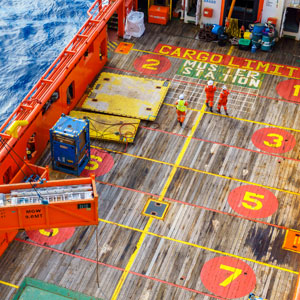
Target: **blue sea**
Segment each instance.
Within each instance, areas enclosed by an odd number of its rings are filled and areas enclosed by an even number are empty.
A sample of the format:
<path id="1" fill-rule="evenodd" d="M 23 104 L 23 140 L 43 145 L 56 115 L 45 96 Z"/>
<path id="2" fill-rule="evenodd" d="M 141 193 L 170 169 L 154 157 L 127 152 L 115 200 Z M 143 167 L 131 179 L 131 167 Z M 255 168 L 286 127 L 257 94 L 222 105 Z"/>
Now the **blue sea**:
<path id="1" fill-rule="evenodd" d="M 74 35 L 84 23 L 88 17 L 86 12 L 95 0 L 1 0 L 0 15 L 0 124 L 2 124 L 27 94 L 55 59 L 71 40 Z"/>

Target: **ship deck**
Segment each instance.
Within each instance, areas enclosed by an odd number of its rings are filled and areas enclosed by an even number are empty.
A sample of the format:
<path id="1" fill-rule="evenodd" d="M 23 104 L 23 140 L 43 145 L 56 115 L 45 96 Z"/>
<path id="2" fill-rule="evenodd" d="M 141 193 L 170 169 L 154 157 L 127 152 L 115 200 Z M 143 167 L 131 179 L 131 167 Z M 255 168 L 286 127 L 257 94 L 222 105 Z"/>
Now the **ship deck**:
<path id="1" fill-rule="evenodd" d="M 170 87 L 155 122 L 142 120 L 133 144 L 116 143 L 92 140 L 92 152 L 99 196 L 99 225 L 72 229 L 29 232 L 20 232 L 0 259 L 0 281 L 7 283 L 0 286 L 0 299 L 10 299 L 26 276 L 31 277 L 102 299 L 178 299 L 182 300 L 199 299 L 246 299 L 250 291 L 267 299 L 292 300 L 300 268 L 299 254 L 282 248 L 288 230 L 300 229 L 299 155 L 300 127 L 299 102 L 281 97 L 275 90 L 279 83 L 290 78 L 266 72 L 259 78 L 260 84 L 256 88 L 234 84 L 225 83 L 231 92 L 228 103 L 229 116 L 216 113 L 216 102 L 213 114 L 206 108 L 204 86 L 208 79 L 192 77 L 189 72 L 182 73 L 183 58 L 153 53 L 159 43 L 272 63 L 300 67 L 300 43 L 290 40 L 280 41 L 272 53 L 258 51 L 253 53 L 228 46 L 220 47 L 214 42 L 209 43 L 196 39 L 197 29 L 194 25 L 186 24 L 174 20 L 168 27 L 147 24 L 145 34 L 139 39 L 130 40 L 134 45 L 128 54 L 117 53 L 113 50 L 121 40 L 110 42 L 110 59 L 103 72 L 107 72 L 170 81 Z M 145 206 L 149 198 L 165 202 L 169 205 L 164 217 L 158 218 L 145 214 Z M 182 92 L 190 104 L 184 124 L 180 128 L 173 103 Z M 47 150 L 38 164 L 45 165 L 50 164 L 50 154 Z M 51 171 L 51 179 L 71 177 L 63 173 Z M 216 79 L 217 85 L 216 99 L 223 84 Z"/>

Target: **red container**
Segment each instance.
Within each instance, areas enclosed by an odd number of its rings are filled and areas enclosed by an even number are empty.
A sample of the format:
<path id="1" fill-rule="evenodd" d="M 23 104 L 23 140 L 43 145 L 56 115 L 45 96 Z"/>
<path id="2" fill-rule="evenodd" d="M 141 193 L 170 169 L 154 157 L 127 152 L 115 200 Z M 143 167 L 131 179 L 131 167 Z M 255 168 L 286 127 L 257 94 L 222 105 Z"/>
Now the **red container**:
<path id="1" fill-rule="evenodd" d="M 149 8 L 148 15 L 148 22 L 151 23 L 166 25 L 168 21 L 169 17 L 169 7 L 161 6 L 157 6 L 153 5 Z"/>
<path id="2" fill-rule="evenodd" d="M 213 9 L 211 8 L 204 8 L 203 12 L 203 16 L 209 18 L 211 18 L 213 15 Z"/>

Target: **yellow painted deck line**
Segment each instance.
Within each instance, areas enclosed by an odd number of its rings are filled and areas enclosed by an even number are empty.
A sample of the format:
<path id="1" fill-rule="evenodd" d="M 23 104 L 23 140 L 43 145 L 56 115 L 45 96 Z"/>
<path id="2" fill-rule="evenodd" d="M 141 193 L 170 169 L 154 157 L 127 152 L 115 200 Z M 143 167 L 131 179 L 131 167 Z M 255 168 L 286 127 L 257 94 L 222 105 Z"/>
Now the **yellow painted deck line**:
<path id="1" fill-rule="evenodd" d="M 258 264 L 283 271 L 291 273 L 298 275 L 300 273 L 299 272 L 284 268 L 266 263 L 262 262 L 252 259 L 240 256 L 225 252 L 206 247 L 196 244 L 176 239 L 154 233 L 148 231 L 146 234 L 160 238 L 161 238 L 175 242 L 194 247 L 208 251 L 219 254 L 240 259 Z M 114 222 L 102 219 L 99 218 L 98 220 L 104 223 L 115 225 L 120 227 L 139 232 L 144 232 L 144 231 L 137 228 L 132 227 Z"/>
<path id="2" fill-rule="evenodd" d="M 3 281 L 0 280 L 0 284 L 1 284 L 15 288 L 19 288 L 19 286 L 13 284 Z"/>
<path id="3" fill-rule="evenodd" d="M 216 116 L 228 118 L 237 120 L 246 122 L 258 124 L 266 126 L 279 128 L 282 129 L 291 131 L 300 132 L 300 129 L 295 129 L 287 127 L 276 125 L 268 123 L 261 122 L 252 120 L 245 119 L 231 116 L 229 116 L 222 114 L 215 113 L 208 111 L 203 112 L 206 114 L 216 115 L 214 116 Z M 167 103 L 163 103 L 163 105 L 165 105 L 175 107 L 175 105 Z M 201 111 L 198 109 L 186 108 L 189 110 L 196 111 Z"/>
<path id="4" fill-rule="evenodd" d="M 149 218 L 149 219 L 144 229 L 145 230 L 141 230 L 142 233 L 136 245 L 135 249 L 128 262 L 117 285 L 112 296 L 111 300 L 116 300 L 126 279 L 130 270 L 139 251 L 142 245 L 144 240 L 146 237 L 150 227 L 153 221 L 153 218 Z"/>
<path id="5" fill-rule="evenodd" d="M 180 163 L 185 153 L 194 133 L 202 118 L 204 113 L 205 108 L 206 104 L 203 104 L 199 115 L 194 125 L 191 130 L 191 131 L 182 148 L 176 160 L 176 163 L 172 165 L 173 167 L 169 175 L 160 195 L 158 200 L 162 201 L 173 179 L 177 169 L 177 167 Z M 115 289 L 111 300 L 116 300 L 127 277 L 129 272 L 142 245 L 144 240 L 148 233 L 151 225 L 154 219 L 150 217 L 142 233 L 138 241 L 134 251 L 130 258 L 120 279 Z"/>
<path id="6" fill-rule="evenodd" d="M 163 164 L 183 169 L 190 170 L 195 172 L 204 174 L 218 177 L 243 183 L 249 184 L 262 187 L 269 189 L 276 190 L 282 192 L 300 196 L 300 193 L 295 192 L 278 188 L 274 187 L 272 187 L 248 181 L 227 176 L 209 172 L 196 169 L 188 167 L 178 165 L 176 166 L 175 164 L 157 160 L 131 154 L 122 152 L 120 151 L 108 149 L 96 146 L 91 145 L 92 148 L 100 149 L 102 150 L 124 155 L 145 160 Z"/>
<path id="7" fill-rule="evenodd" d="M 231 55 L 233 51 L 234 47 L 235 46 L 231 45 L 229 51 L 228 50 L 227 55 Z"/>

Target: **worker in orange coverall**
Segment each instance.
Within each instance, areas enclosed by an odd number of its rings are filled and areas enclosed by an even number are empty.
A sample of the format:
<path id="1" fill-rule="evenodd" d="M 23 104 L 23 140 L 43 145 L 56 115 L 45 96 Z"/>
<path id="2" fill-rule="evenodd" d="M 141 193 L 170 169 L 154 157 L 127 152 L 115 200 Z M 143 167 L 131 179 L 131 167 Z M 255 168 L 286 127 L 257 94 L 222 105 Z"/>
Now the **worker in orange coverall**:
<path id="1" fill-rule="evenodd" d="M 226 86 L 224 85 L 222 88 L 222 90 L 220 94 L 217 108 L 217 112 L 220 113 L 221 113 L 220 108 L 221 110 L 221 106 L 225 107 L 224 108 L 224 112 L 225 110 L 226 115 L 228 115 L 227 109 L 227 105 L 228 95 L 230 94 Z"/>
<path id="2" fill-rule="evenodd" d="M 179 100 L 176 101 L 175 106 L 176 104 L 177 119 L 180 124 L 181 127 L 185 119 L 187 107 L 188 106 L 188 102 L 184 100 L 184 94 L 182 94 L 179 96 Z"/>
<path id="3" fill-rule="evenodd" d="M 205 87 L 206 97 L 206 106 L 209 107 L 211 112 L 213 112 L 213 106 L 214 94 L 216 90 L 216 88 L 213 84 L 215 83 L 211 80 L 209 80 L 207 86 Z"/>

